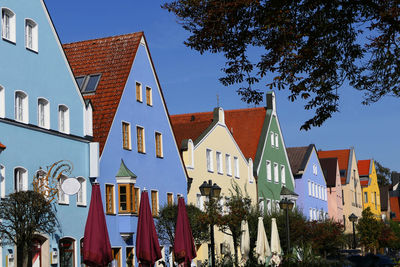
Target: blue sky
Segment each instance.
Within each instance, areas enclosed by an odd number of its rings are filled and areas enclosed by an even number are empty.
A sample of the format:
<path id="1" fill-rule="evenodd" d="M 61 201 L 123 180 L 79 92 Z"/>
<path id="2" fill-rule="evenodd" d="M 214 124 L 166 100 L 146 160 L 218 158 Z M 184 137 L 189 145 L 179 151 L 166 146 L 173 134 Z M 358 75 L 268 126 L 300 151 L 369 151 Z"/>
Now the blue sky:
<path id="1" fill-rule="evenodd" d="M 222 55 L 205 53 L 201 56 L 197 51 L 191 50 L 183 44 L 188 35 L 177 22 L 175 16 L 160 8 L 163 1 L 150 0 L 120 0 L 116 1 L 96 0 L 70 0 L 66 1 L 54 0 L 45 0 L 52 19 L 62 43 L 66 43 L 90 39 L 117 35 L 139 31 L 144 31 L 167 104 L 170 114 L 176 114 L 194 112 L 211 111 L 217 104 L 217 93 L 219 97 L 219 104 L 225 109 L 232 109 L 252 107 L 241 101 L 235 91 L 237 87 L 225 87 L 217 80 L 222 74 L 221 70 L 224 66 L 224 59 Z M 288 94 L 285 90 L 276 92 L 277 98 L 277 110 L 286 146 L 305 146 L 313 142 L 318 149 L 327 150 L 355 147 L 357 160 L 373 158 L 393 170 L 400 171 L 400 137 L 400 99 L 389 97 L 384 98 L 379 102 L 369 106 L 361 105 L 362 93 L 346 86 L 340 89 L 340 112 L 336 114 L 321 127 L 306 132 L 299 130 L 302 123 L 313 115 L 312 111 L 305 111 L 303 107 L 304 102 L 290 102 L 287 98 Z"/>

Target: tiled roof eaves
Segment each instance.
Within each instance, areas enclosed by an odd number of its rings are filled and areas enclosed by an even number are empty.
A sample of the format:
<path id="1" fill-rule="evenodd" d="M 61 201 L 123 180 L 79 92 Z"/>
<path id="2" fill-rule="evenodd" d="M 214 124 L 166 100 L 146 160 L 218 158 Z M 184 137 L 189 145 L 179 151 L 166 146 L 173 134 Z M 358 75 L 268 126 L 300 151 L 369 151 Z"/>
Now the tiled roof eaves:
<path id="1" fill-rule="evenodd" d="M 304 171 L 308 162 L 309 162 L 310 157 L 313 150 L 314 146 L 315 145 L 311 144 L 307 147 L 307 150 L 304 156 L 299 170 Z"/>
<path id="2" fill-rule="evenodd" d="M 217 120 L 213 120 L 207 128 L 194 140 L 193 141 L 194 146 L 196 147 L 204 138 L 218 123 L 218 121 Z"/>

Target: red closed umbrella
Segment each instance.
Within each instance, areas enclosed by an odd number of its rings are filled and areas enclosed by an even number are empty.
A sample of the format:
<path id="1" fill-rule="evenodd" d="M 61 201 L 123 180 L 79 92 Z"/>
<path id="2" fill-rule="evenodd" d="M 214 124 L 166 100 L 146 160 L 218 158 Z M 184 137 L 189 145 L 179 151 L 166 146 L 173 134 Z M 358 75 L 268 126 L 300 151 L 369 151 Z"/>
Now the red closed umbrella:
<path id="1" fill-rule="evenodd" d="M 136 248 L 136 255 L 139 262 L 139 267 L 144 266 L 154 266 L 155 262 L 161 258 L 161 252 L 155 227 L 154 222 L 150 208 L 148 195 L 147 191 L 143 191 L 141 195 L 138 224 L 137 225 Z"/>
<path id="2" fill-rule="evenodd" d="M 179 266 L 190 266 L 191 260 L 196 257 L 196 251 L 193 237 L 186 209 L 184 199 L 179 197 L 178 204 L 178 212 L 175 233 L 174 245 L 174 249 L 175 261 L 179 263 Z"/>
<path id="3" fill-rule="evenodd" d="M 84 235 L 83 248 L 83 259 L 85 264 L 89 266 L 107 266 L 112 260 L 112 252 L 103 208 L 99 184 L 92 184 L 92 193 L 88 216 L 87 218 Z"/>

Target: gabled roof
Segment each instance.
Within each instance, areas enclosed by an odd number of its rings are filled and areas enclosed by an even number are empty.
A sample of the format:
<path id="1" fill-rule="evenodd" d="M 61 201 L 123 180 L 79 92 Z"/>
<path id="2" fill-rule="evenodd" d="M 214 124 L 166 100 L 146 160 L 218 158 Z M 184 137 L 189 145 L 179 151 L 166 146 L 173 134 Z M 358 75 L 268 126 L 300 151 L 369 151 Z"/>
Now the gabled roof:
<path id="1" fill-rule="evenodd" d="M 0 149 L 3 150 L 7 147 L 0 142 Z"/>
<path id="2" fill-rule="evenodd" d="M 339 167 L 340 170 L 345 170 L 346 172 L 344 177 L 341 176 L 341 182 L 342 184 L 346 184 L 347 171 L 348 169 L 350 154 L 350 149 L 346 149 L 342 150 L 338 150 L 322 151 L 318 151 L 318 156 L 320 159 L 327 158 L 336 158 L 338 159 Z"/>
<path id="3" fill-rule="evenodd" d="M 286 148 L 291 168 L 293 175 L 301 175 L 304 171 L 306 167 L 308 161 L 311 155 L 312 151 L 315 146 L 312 144 L 308 145 L 310 146 L 298 147 L 294 147 Z"/>
<path id="4" fill-rule="evenodd" d="M 386 185 L 384 186 L 379 186 L 380 193 L 380 197 L 381 211 L 387 211 L 388 209 L 389 195 L 390 185 Z"/>
<path id="5" fill-rule="evenodd" d="M 245 157 L 254 159 L 257 151 L 258 144 L 261 134 L 266 114 L 266 108 L 262 107 L 254 108 L 230 110 L 225 110 L 225 123 L 242 151 Z M 176 115 L 170 115 L 171 121 L 178 145 L 181 146 L 184 139 L 191 139 L 196 143 L 197 138 L 206 130 L 213 120 L 213 112 L 203 112 L 201 113 L 192 113 Z"/>
<path id="6" fill-rule="evenodd" d="M 325 177 L 326 183 L 328 188 L 332 187 L 336 187 L 337 162 L 338 162 L 337 158 L 320 158 L 319 160 Z"/>
<path id="7" fill-rule="evenodd" d="M 370 182 L 369 176 L 372 165 L 371 167 L 371 160 L 359 160 L 357 163 L 360 179 L 360 185 L 363 186 L 367 186 L 371 183 Z"/>
<path id="8" fill-rule="evenodd" d="M 94 108 L 93 117 L 93 127 L 94 141 L 100 142 L 100 155 L 102 152 L 118 106 L 138 48 L 142 37 L 145 35 L 141 32 L 104 38 L 89 40 L 62 45 L 75 77 L 93 74 L 102 74 L 95 93 L 90 95 L 84 95 L 85 100 L 91 100 Z"/>

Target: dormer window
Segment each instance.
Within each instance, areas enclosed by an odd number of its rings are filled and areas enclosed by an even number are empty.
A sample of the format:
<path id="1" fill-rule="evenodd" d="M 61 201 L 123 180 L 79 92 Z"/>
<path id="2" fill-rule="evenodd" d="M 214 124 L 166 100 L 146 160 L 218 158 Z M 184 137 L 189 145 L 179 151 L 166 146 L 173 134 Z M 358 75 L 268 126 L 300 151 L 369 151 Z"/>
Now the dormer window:
<path id="1" fill-rule="evenodd" d="M 26 48 L 32 50 L 36 52 L 38 51 L 38 28 L 37 23 L 30 19 L 26 19 L 25 22 L 25 36 Z"/>
<path id="2" fill-rule="evenodd" d="M 25 123 L 28 123 L 29 119 L 28 118 L 28 97 L 25 93 L 21 91 L 17 91 L 15 94 L 15 120 Z"/>
<path id="3" fill-rule="evenodd" d="M 93 93 L 95 92 L 99 83 L 101 76 L 101 74 L 90 74 L 92 75 L 80 76 L 75 78 L 76 81 L 82 94 L 86 94 Z"/>
<path id="4" fill-rule="evenodd" d="M 16 42 L 15 19 L 15 15 L 10 9 L 4 8 L 2 10 L 2 38 L 6 40 L 10 41 L 14 43 Z"/>

